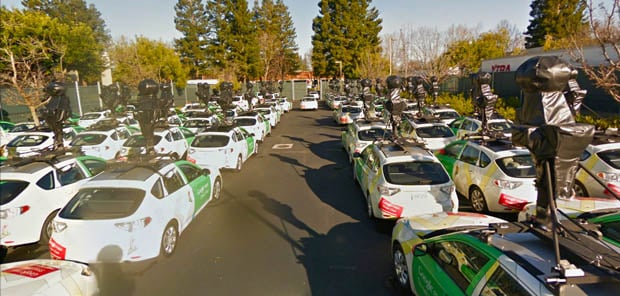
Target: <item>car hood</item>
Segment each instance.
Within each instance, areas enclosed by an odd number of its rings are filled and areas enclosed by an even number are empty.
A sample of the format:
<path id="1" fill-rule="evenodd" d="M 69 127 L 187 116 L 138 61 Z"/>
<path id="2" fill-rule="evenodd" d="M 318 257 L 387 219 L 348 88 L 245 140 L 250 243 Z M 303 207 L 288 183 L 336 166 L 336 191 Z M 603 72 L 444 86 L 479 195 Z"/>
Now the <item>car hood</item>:
<path id="1" fill-rule="evenodd" d="M 464 212 L 453 213 L 451 212 L 438 212 L 440 213 L 426 214 L 400 219 L 398 223 L 404 223 L 415 233 L 419 236 L 421 236 L 427 233 L 437 230 L 457 227 L 476 226 L 487 226 L 492 223 L 503 223 L 508 221 L 484 214 Z"/>

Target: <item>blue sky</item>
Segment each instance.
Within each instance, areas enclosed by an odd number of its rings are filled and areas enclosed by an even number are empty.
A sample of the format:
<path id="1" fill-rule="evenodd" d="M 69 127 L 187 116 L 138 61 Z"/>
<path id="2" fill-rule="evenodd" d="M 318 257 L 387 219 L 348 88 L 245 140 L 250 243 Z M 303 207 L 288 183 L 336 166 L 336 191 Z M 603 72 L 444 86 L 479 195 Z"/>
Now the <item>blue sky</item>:
<path id="1" fill-rule="evenodd" d="M 465 25 L 472 27 L 479 25 L 483 31 L 493 29 L 502 20 L 506 20 L 515 25 L 524 33 L 529 22 L 530 0 L 438 0 L 434 1 L 422 0 L 373 0 L 372 5 L 378 9 L 383 20 L 383 29 L 381 34 L 393 33 L 406 26 L 419 26 L 434 27 L 442 31 L 453 25 Z M 174 26 L 174 6 L 177 0 L 86 0 L 87 3 L 93 3 L 101 13 L 114 39 L 122 35 L 130 37 L 141 35 L 149 38 L 168 42 L 181 36 Z M 318 15 L 318 0 L 284 0 L 294 21 L 297 34 L 297 43 L 300 49 L 300 54 L 305 54 L 311 49 L 312 19 Z M 20 0 L 0 0 L 1 4 L 8 7 L 19 7 Z M 255 0 L 247 0 L 251 5 Z"/>

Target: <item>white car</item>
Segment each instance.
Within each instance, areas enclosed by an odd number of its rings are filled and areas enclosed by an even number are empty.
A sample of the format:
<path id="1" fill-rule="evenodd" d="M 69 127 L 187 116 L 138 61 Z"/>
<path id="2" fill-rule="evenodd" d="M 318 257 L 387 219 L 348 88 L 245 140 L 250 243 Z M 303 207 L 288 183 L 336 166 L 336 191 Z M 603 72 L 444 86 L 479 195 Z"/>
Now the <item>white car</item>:
<path id="1" fill-rule="evenodd" d="M 254 136 L 243 129 L 238 127 L 226 126 L 222 126 L 216 130 L 197 134 L 190 146 L 187 160 L 201 167 L 214 167 L 220 169 L 233 169 L 237 171 L 241 171 L 243 165 L 250 156 L 258 153 L 258 145 Z"/>
<path id="2" fill-rule="evenodd" d="M 367 213 L 370 218 L 392 219 L 439 212 L 457 212 L 459 204 L 458 198 L 454 190 L 454 184 L 446 171 L 437 158 L 428 150 L 422 146 L 414 144 L 400 143 L 389 141 L 378 141 L 373 144 L 369 145 L 360 153 L 354 153 L 354 166 L 353 177 L 358 183 L 363 193 L 367 207 Z M 399 138 L 399 142 L 405 140 Z"/>
<path id="3" fill-rule="evenodd" d="M 215 116 L 208 117 L 197 117 L 189 118 L 184 122 L 182 126 L 188 129 L 194 133 L 198 133 L 218 126 L 219 124 L 219 119 Z"/>
<path id="4" fill-rule="evenodd" d="M 68 146 L 79 150 L 84 154 L 99 157 L 108 160 L 117 159 L 120 155 L 120 151 L 124 143 L 132 134 L 128 128 L 124 127 L 117 127 L 112 129 L 92 130 L 84 131 L 75 136 L 75 137 Z"/>
<path id="5" fill-rule="evenodd" d="M 232 99 L 232 100 L 231 104 L 236 106 L 240 108 L 242 111 L 246 111 L 249 110 L 249 104 L 247 100 L 242 96 L 234 96 Z"/>
<path id="6" fill-rule="evenodd" d="M 54 143 L 54 133 L 48 128 L 42 128 L 38 130 L 20 133 L 16 136 L 8 143 L 6 145 L 6 149 L 7 157 L 27 157 L 39 155 L 42 152 L 52 150 Z M 63 146 L 68 147 L 73 138 L 77 135 L 77 131 L 70 127 L 65 127 L 63 130 Z"/>
<path id="7" fill-rule="evenodd" d="M 96 276 L 88 265 L 76 262 L 68 261 L 45 259 L 35 259 L 31 260 L 0 264 L 0 294 L 4 296 L 32 295 L 47 296 L 72 296 L 76 295 L 91 296 L 99 295 L 100 291 L 98 285 L 98 281 Z"/>
<path id="8" fill-rule="evenodd" d="M 341 132 L 341 142 L 343 147 L 347 153 L 350 162 L 353 162 L 353 156 L 355 153 L 359 153 L 367 146 L 375 141 L 392 138 L 391 127 L 389 124 L 379 120 L 370 121 L 366 120 L 359 120 L 349 125 Z"/>
<path id="9" fill-rule="evenodd" d="M 620 142 L 608 142 L 606 143 L 598 143 L 589 145 L 585 150 L 580 160 L 581 165 L 596 176 L 599 180 L 606 184 L 609 189 L 604 188 L 581 168 L 576 175 L 574 188 L 577 196 L 592 197 L 614 198 L 609 190 L 620 196 Z"/>
<path id="10" fill-rule="evenodd" d="M 276 127 L 277 125 L 280 121 L 280 115 L 274 107 L 270 105 L 259 105 L 255 107 L 254 106 L 254 111 L 258 112 L 264 116 L 266 120 L 268 120 L 272 128 Z"/>
<path id="11" fill-rule="evenodd" d="M 429 114 L 435 117 L 440 119 L 443 123 L 448 124 L 449 124 L 456 119 L 460 117 L 460 115 L 455 109 L 447 107 L 437 106 L 429 106 L 424 109 L 424 113 Z"/>
<path id="12" fill-rule="evenodd" d="M 103 119 L 108 118 L 112 115 L 110 110 L 106 110 L 104 111 L 88 112 L 82 115 L 79 120 L 78 123 L 79 126 L 86 128 L 95 123 Z"/>
<path id="13" fill-rule="evenodd" d="M 51 233 L 51 220 L 56 213 L 77 191 L 82 184 L 105 169 L 106 164 L 104 159 L 88 156 L 51 155 L 45 158 L 33 159 L 2 167 L 2 172 L 0 186 L 0 217 L 1 221 L 0 238 L 0 246 L 12 247 L 39 242 L 46 245 Z"/>
<path id="14" fill-rule="evenodd" d="M 168 128 L 156 128 L 154 132 L 154 152 L 161 155 L 169 155 L 173 158 L 178 159 L 183 159 L 187 156 L 188 144 L 183 133 L 179 127 L 172 127 Z M 131 155 L 143 155 L 147 153 L 146 148 L 146 139 L 141 133 L 131 135 L 123 144 L 119 157 L 120 160 L 125 160 L 131 157 Z"/>
<path id="15" fill-rule="evenodd" d="M 300 110 L 318 110 L 318 100 L 313 97 L 304 97 L 301 99 L 300 106 Z"/>
<path id="16" fill-rule="evenodd" d="M 70 200 L 58 213 L 53 221 L 53 233 L 49 243 L 50 256 L 54 259 L 76 261 L 85 263 L 114 262 L 147 262 L 160 256 L 172 256 L 177 246 L 179 237 L 210 202 L 219 199 L 222 186 L 222 180 L 217 169 L 202 169 L 186 160 L 170 161 L 163 159 L 154 159 L 148 162 L 134 163 L 118 163 L 80 187 L 79 191 Z"/>
<path id="17" fill-rule="evenodd" d="M 400 129 L 401 135 L 405 137 L 411 137 L 416 138 L 425 143 L 428 149 L 435 151 L 442 149 L 448 144 L 456 140 L 457 138 L 452 129 L 451 129 L 444 123 L 438 120 L 430 120 L 431 122 L 426 121 L 414 116 L 415 117 L 409 117 L 401 122 Z"/>
<path id="18" fill-rule="evenodd" d="M 290 101 L 285 97 L 281 97 L 277 99 L 278 103 L 281 107 L 284 112 L 288 112 L 292 109 L 292 105 Z"/>
<path id="19" fill-rule="evenodd" d="M 233 125 L 238 126 L 243 128 L 249 132 L 255 135 L 255 137 L 259 142 L 263 142 L 266 137 L 270 131 L 270 125 L 266 123 L 262 116 L 259 114 L 253 115 L 247 114 L 243 114 L 235 117 L 232 121 Z M 269 130 L 266 129 L 269 128 Z"/>
<path id="20" fill-rule="evenodd" d="M 337 96 L 333 97 L 328 106 L 333 110 L 338 108 L 341 104 L 345 103 L 348 101 L 347 97 L 343 96 Z"/>
<path id="21" fill-rule="evenodd" d="M 463 139 L 467 135 L 476 133 L 480 132 L 482 128 L 482 124 L 481 120 L 475 118 L 467 117 L 461 117 L 452 121 L 449 125 L 456 135 L 457 139 Z M 487 124 L 490 133 L 501 133 L 502 136 L 509 139 L 512 135 L 512 121 L 502 118 L 494 118 L 488 120 Z"/>
<path id="22" fill-rule="evenodd" d="M 333 117 L 335 122 L 340 125 L 350 124 L 357 120 L 362 119 L 365 117 L 362 107 L 356 105 L 342 104 L 338 108 L 333 111 Z"/>

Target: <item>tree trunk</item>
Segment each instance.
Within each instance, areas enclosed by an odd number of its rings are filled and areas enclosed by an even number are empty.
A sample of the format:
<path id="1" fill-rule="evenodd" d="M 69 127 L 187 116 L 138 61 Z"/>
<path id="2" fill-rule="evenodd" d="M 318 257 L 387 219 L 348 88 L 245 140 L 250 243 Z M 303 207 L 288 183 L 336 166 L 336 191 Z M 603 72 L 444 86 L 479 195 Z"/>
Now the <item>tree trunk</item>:
<path id="1" fill-rule="evenodd" d="M 36 108 L 35 106 L 28 106 L 29 109 L 32 116 L 32 118 L 36 126 L 40 126 L 40 123 Z"/>

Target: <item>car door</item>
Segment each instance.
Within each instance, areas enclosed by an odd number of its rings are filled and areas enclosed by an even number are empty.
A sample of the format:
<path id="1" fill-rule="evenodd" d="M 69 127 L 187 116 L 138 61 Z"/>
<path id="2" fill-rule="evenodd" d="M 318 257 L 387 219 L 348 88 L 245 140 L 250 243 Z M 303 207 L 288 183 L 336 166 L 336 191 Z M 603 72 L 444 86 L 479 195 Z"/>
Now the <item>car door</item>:
<path id="1" fill-rule="evenodd" d="M 176 166 L 168 167 L 164 169 L 162 176 L 165 188 L 168 194 L 167 199 L 169 199 L 168 204 L 173 207 L 174 211 L 173 212 L 174 217 L 178 219 L 180 225 L 179 226 L 180 230 L 184 229 L 189 224 L 193 217 L 194 211 L 194 206 L 195 202 L 193 193 L 190 186 L 186 182 L 176 167 Z"/>
<path id="2" fill-rule="evenodd" d="M 454 177 L 454 166 L 458 158 L 460 153 L 465 145 L 465 142 L 456 142 L 448 145 L 439 151 L 436 155 L 446 170 L 453 179 Z"/>
<path id="3" fill-rule="evenodd" d="M 189 185 L 193 193 L 194 199 L 194 203 L 193 216 L 195 217 L 206 205 L 210 201 L 211 195 L 211 186 L 212 186 L 210 178 L 202 173 L 205 171 L 189 163 L 178 163 L 177 166 L 180 170 L 186 181 Z"/>
<path id="4" fill-rule="evenodd" d="M 355 177 L 364 193 L 365 194 L 367 193 L 366 192 L 364 180 L 366 179 L 364 169 L 363 169 L 366 164 L 367 161 L 369 156 L 372 152 L 371 151 L 371 145 L 368 145 L 359 155 L 359 156 L 354 158 L 354 171 Z"/>
<path id="5" fill-rule="evenodd" d="M 476 180 L 474 174 L 477 169 L 477 164 L 479 157 L 480 150 L 470 144 L 466 145 L 455 164 L 454 169 L 454 181 L 457 192 L 465 196 L 469 196 L 469 188 L 471 184 L 475 184 Z"/>
<path id="6" fill-rule="evenodd" d="M 184 136 L 178 128 L 176 128 L 171 130 L 172 142 L 174 146 L 174 150 L 179 156 L 180 157 L 184 157 L 186 153 L 188 148 L 188 144 L 184 137 Z"/>
<path id="7" fill-rule="evenodd" d="M 247 130 L 243 129 L 240 130 L 244 137 L 245 138 L 247 155 L 246 154 L 246 158 L 255 153 L 256 145 L 256 140 L 254 135 L 250 134 Z"/>
<path id="8" fill-rule="evenodd" d="M 235 143 L 236 148 L 235 146 L 236 155 L 241 154 L 242 156 L 242 160 L 245 161 L 249 156 L 248 149 L 248 145 L 246 139 L 246 134 L 242 133 L 240 129 L 237 129 L 234 131 L 235 137 L 237 140 Z"/>

